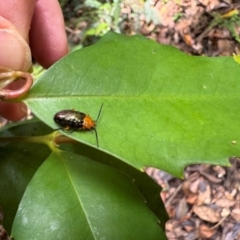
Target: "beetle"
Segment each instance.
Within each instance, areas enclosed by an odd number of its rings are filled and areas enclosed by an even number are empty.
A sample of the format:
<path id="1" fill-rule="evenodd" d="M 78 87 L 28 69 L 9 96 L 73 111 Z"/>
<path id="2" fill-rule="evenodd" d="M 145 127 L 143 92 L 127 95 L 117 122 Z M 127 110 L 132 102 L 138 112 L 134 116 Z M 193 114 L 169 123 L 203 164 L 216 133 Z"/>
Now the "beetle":
<path id="1" fill-rule="evenodd" d="M 94 130 L 96 138 L 97 146 L 98 148 L 98 136 L 96 128 L 96 124 L 100 116 L 102 110 L 103 104 L 104 103 L 102 103 L 96 120 L 92 120 L 92 118 L 88 115 L 84 113 L 78 111 L 72 110 L 63 110 L 56 113 L 53 118 L 56 124 L 57 122 L 57 124 L 62 127 L 54 130 L 66 129 L 64 130 L 69 130 L 69 133 L 71 133 L 78 130 L 89 131 Z"/>

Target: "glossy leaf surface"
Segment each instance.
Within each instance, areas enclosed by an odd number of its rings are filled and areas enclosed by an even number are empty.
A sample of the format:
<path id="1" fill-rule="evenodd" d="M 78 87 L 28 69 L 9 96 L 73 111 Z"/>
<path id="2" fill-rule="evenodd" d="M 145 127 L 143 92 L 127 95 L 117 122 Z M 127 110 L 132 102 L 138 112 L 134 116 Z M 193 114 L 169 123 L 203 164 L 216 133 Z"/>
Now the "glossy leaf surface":
<path id="1" fill-rule="evenodd" d="M 166 239 L 165 235 L 157 223 L 157 217 L 145 206 L 143 198 L 133 184 L 131 179 L 125 175 L 103 164 L 95 162 L 76 154 L 61 151 L 56 153 L 51 154 L 39 169 L 29 184 L 21 203 L 13 224 L 12 235 L 15 239 L 79 239 L 155 239 Z"/>
<path id="2" fill-rule="evenodd" d="M 144 198 L 146 206 L 156 215 L 160 222 L 162 229 L 165 229 L 165 225 L 169 218 L 162 200 L 159 193 L 162 191 L 162 188 L 150 177 L 144 172 L 142 172 L 129 165 L 118 159 L 108 154 L 101 152 L 97 149 L 94 149 L 84 144 L 79 143 L 74 145 L 73 144 L 69 145 L 62 145 L 61 147 L 65 149 L 65 151 L 72 152 L 79 154 L 109 166 L 119 171 L 133 179 L 133 184 L 138 190 Z"/>
<path id="3" fill-rule="evenodd" d="M 45 159 L 49 156 L 50 152 L 49 148 L 43 145 L 35 144 L 24 143 L 20 140 L 15 142 L 1 142 L 0 145 L 0 205 L 2 208 L 4 213 L 3 224 L 4 228 L 9 232 L 10 232 L 13 220 L 15 216 L 17 209 L 22 197 L 25 190 L 29 182 L 34 174 Z M 16 126 L 8 129 L 6 128 L 11 126 L 10 124 L 5 127 L 5 131 L 0 133 L 0 137 L 8 137 L 35 136 L 39 134 L 45 134 L 51 131 L 47 126 L 40 122 L 30 123 L 32 121 L 26 121 L 23 123 L 18 123 L 19 126 Z"/>
<path id="4" fill-rule="evenodd" d="M 104 103 L 102 114 L 97 127 L 100 149 L 115 156 L 138 169 L 142 169 L 147 166 L 153 166 L 164 170 L 176 176 L 182 176 L 182 171 L 185 166 L 192 163 L 207 163 L 223 165 L 228 165 L 228 157 L 240 155 L 240 133 L 239 116 L 240 85 L 238 77 L 240 73 L 240 66 L 230 57 L 224 57 L 214 58 L 189 56 L 172 47 L 162 45 L 139 36 L 130 37 L 109 33 L 97 44 L 72 53 L 57 63 L 45 73 L 33 87 L 30 93 L 24 100 L 34 113 L 43 121 L 53 128 L 58 128 L 53 120 L 53 115 L 60 110 L 73 108 L 91 115 L 94 120 L 96 118 L 101 104 Z M 94 134 L 79 132 L 75 132 L 69 136 L 77 140 L 96 147 L 96 140 Z"/>

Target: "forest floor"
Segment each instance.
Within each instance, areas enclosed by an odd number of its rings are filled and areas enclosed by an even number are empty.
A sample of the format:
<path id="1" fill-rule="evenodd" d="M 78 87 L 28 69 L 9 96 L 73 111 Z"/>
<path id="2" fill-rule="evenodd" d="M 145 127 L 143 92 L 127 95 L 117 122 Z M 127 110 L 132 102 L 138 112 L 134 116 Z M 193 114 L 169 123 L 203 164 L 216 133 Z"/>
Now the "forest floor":
<path id="1" fill-rule="evenodd" d="M 240 31 L 240 14 L 239 16 L 240 3 L 234 3 L 230 0 L 226 1 L 214 0 L 178 0 L 180 1 L 173 0 L 171 1 L 157 1 L 154 7 L 157 9 L 161 23 L 157 26 L 152 23 L 150 24 L 143 24 L 141 28 L 141 33 L 156 40 L 161 43 L 175 46 L 185 52 L 195 55 L 220 56 L 232 55 L 234 53 L 239 53 L 239 48 L 240 39 L 239 35 Z"/>

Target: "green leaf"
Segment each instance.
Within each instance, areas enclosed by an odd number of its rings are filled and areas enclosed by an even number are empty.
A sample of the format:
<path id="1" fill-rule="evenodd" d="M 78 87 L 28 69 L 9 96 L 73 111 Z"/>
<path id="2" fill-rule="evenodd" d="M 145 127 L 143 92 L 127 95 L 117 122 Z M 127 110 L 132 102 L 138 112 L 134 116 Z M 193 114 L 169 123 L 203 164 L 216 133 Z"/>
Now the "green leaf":
<path id="1" fill-rule="evenodd" d="M 85 146 L 84 144 L 78 143 L 80 144 L 75 144 L 65 145 L 61 147 L 66 151 L 70 151 L 84 156 L 99 162 L 110 166 L 128 176 L 133 179 L 133 183 L 134 185 L 142 195 L 144 197 L 146 206 L 157 216 L 160 222 L 160 226 L 165 230 L 165 225 L 169 218 L 162 200 L 159 193 L 162 191 L 162 188 L 151 178 L 144 172 L 140 172 L 140 171 L 112 156 L 103 152 L 99 152 L 97 149 L 93 149 L 89 146 Z"/>
<path id="2" fill-rule="evenodd" d="M 8 143 L 0 143 L 0 206 L 2 207 L 4 214 L 3 225 L 6 230 L 10 232 L 13 220 L 15 216 L 17 209 L 27 185 L 37 169 L 51 152 L 45 145 L 29 144 L 24 143 L 20 142 Z M 1 133 L 1 137 L 16 137 L 29 135 L 34 136 L 40 133 L 44 134 L 50 130 L 47 126 L 40 122 L 29 123 L 33 121 L 26 121 L 18 123 L 19 126 L 16 126 Z M 5 129 L 10 126 L 10 124 L 5 127 Z"/>
<path id="3" fill-rule="evenodd" d="M 240 74 L 240 69 L 232 57 L 224 57 L 214 58 L 189 56 L 172 47 L 158 44 L 141 36 L 130 37 L 108 33 L 99 43 L 75 52 L 62 59 L 46 72 L 33 87 L 30 93 L 24 100 L 31 109 L 40 119 L 53 128 L 57 128 L 52 116 L 57 112 L 64 109 L 75 109 L 89 114 L 94 119 L 96 118 L 101 104 L 104 103 L 103 110 L 97 126 L 100 149 L 115 156 L 138 169 L 142 169 L 147 166 L 151 166 L 162 169 L 176 176 L 180 177 L 185 166 L 192 163 L 206 163 L 224 165 L 228 165 L 228 157 L 240 155 L 240 135 L 239 114 L 240 86 L 238 78 Z M 78 132 L 72 134 L 64 133 L 79 141 L 96 147 L 96 140 L 93 134 Z"/>
<path id="4" fill-rule="evenodd" d="M 162 239 L 166 239 L 165 235 L 157 223 L 157 217 L 145 206 L 143 198 L 133 184 L 131 179 L 125 175 L 103 164 L 92 161 L 79 155 L 67 152 L 60 151 L 49 156 L 49 157 L 38 170 L 29 184 L 26 190 L 14 221 L 12 231 L 12 236 L 16 239 L 79 239 Z"/>
<path id="5" fill-rule="evenodd" d="M 233 52 L 233 55 L 234 61 L 238 63 L 239 65 L 240 63 L 240 55 L 235 55 Z"/>

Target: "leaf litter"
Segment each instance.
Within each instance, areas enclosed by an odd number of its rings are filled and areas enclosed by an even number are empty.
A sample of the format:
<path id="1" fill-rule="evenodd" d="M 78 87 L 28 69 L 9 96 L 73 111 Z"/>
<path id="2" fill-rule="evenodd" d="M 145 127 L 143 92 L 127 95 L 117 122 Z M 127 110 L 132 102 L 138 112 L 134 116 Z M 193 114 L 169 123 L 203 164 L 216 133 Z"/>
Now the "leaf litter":
<path id="1" fill-rule="evenodd" d="M 149 168 L 145 171 L 162 186 L 163 190 L 160 194 L 170 218 L 166 225 L 166 232 L 168 239 L 172 240 L 176 239 L 209 239 L 213 240 L 220 239 L 240 239 L 240 189 L 240 158 L 230 158 L 231 167 L 225 167 L 206 165 L 191 165 L 185 169 L 184 180 L 174 178 L 169 174 L 154 168 Z"/>

